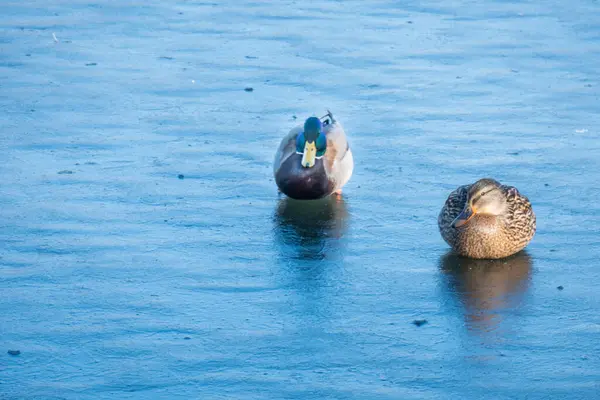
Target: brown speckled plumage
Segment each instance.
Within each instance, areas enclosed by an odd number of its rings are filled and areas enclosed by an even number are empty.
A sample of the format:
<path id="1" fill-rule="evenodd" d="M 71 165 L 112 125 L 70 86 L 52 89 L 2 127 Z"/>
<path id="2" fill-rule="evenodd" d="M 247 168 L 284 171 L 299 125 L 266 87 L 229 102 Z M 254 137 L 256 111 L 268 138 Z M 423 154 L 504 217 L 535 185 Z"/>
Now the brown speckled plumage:
<path id="1" fill-rule="evenodd" d="M 464 225 L 458 228 L 452 226 L 453 221 L 458 217 L 468 200 L 468 193 L 474 185 L 481 184 L 481 180 L 472 185 L 465 185 L 458 188 L 450 194 L 438 217 L 438 224 L 442 237 L 455 251 L 461 255 L 473 258 L 485 258 L 494 259 L 507 257 L 525 248 L 534 236 L 536 228 L 536 219 L 529 200 L 518 192 L 514 187 L 502 185 L 492 180 L 484 180 L 494 184 L 501 192 L 506 202 L 506 209 L 499 215 L 476 214 Z"/>

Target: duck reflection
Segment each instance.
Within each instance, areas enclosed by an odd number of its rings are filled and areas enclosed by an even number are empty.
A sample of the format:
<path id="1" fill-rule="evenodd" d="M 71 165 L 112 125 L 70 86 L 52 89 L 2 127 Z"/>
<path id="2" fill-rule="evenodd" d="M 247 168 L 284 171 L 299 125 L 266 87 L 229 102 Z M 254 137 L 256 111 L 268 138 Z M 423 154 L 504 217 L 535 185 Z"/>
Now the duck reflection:
<path id="1" fill-rule="evenodd" d="M 509 258 L 500 260 L 481 260 L 465 258 L 450 252 L 440 258 L 440 268 L 446 281 L 446 288 L 451 296 L 456 296 L 464 308 L 466 326 L 469 330 L 481 333 L 490 332 L 496 329 L 502 318 L 503 311 L 513 308 L 518 306 L 522 296 L 528 288 L 532 264 L 530 256 L 525 252 L 521 252 Z"/>
<path id="2" fill-rule="evenodd" d="M 287 198 L 282 198 L 279 202 L 275 214 L 275 232 L 282 256 L 297 258 L 301 260 L 320 260 L 335 255 L 338 241 L 343 235 L 347 229 L 348 212 L 344 199 L 336 196 L 330 196 L 324 199 L 309 201 L 300 201 Z"/>

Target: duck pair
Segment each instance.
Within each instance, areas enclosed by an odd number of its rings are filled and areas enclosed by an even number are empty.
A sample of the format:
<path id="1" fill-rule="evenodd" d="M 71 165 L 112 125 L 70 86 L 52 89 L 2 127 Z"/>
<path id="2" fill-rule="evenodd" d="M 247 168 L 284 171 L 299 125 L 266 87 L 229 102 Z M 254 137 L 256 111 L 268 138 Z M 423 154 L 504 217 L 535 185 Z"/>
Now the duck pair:
<path id="1" fill-rule="evenodd" d="M 510 256 L 525 248 L 534 236 L 536 228 L 536 219 L 529 200 L 514 187 L 503 185 L 493 179 L 482 179 L 474 183 L 458 187 L 448 197 L 438 217 L 438 226 L 443 239 L 459 254 L 466 257 L 482 259 L 496 259 Z M 303 126 L 294 127 L 283 139 L 276 153 L 274 164 L 274 172 L 275 180 L 281 192 L 292 198 L 302 200 L 318 199 L 334 194 L 340 195 L 343 187 L 351 177 L 354 165 L 352 153 L 345 132 L 340 124 L 329 111 L 323 118 L 311 117 L 306 120 Z"/>

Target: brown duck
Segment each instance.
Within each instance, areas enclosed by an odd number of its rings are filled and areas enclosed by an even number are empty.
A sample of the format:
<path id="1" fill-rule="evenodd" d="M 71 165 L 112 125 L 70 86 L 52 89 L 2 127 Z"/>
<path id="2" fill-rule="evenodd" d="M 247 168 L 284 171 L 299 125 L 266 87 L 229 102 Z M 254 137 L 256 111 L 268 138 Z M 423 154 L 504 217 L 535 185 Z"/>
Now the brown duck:
<path id="1" fill-rule="evenodd" d="M 503 185 L 492 179 L 481 179 L 473 184 L 461 186 L 450 194 L 438 217 L 438 225 L 443 239 L 460 255 L 472 258 L 483 259 L 495 259 L 507 257 L 518 252 L 527 246 L 535 234 L 536 228 L 536 219 L 530 201 L 514 187 Z"/>

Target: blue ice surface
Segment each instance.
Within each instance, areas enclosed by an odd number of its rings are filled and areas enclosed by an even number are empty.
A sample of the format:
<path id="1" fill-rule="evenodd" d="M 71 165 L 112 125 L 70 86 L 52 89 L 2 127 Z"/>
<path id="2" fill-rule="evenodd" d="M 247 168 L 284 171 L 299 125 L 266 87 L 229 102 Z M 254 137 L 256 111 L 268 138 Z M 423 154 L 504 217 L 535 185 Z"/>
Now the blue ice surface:
<path id="1" fill-rule="evenodd" d="M 3 0 L 0 15 L 0 398 L 5 399 L 513 399 L 597 399 L 600 392 L 600 265 L 600 101 L 600 3 L 594 0 L 554 1 L 280 1 L 23 1 Z M 539 231 L 525 253 L 499 262 L 456 261 L 437 232 L 437 214 L 450 190 L 488 175 L 516 187 L 533 201 Z M 322 115 L 328 107 L 340 119 L 350 138 L 357 168 L 341 199 L 299 204 L 277 195 L 270 165 L 281 136 L 309 115 Z M 411 323 L 419 318 L 429 322 L 419 328 Z"/>

